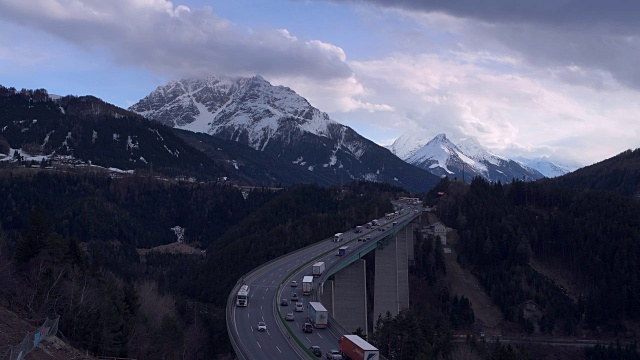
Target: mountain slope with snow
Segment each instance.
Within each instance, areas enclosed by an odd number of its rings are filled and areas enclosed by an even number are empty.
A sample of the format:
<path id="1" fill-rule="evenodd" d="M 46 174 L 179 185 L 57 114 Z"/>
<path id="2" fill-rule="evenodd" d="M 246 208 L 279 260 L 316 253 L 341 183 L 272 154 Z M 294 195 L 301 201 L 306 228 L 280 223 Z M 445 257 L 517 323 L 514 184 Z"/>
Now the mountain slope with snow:
<path id="1" fill-rule="evenodd" d="M 581 166 L 577 165 L 569 165 L 561 164 L 557 162 L 553 162 L 547 157 L 540 157 L 532 159 L 527 158 L 519 156 L 521 157 L 514 157 L 514 160 L 527 167 L 532 168 L 542 173 L 545 177 L 552 178 L 564 175 L 577 169 Z"/>
<path id="2" fill-rule="evenodd" d="M 478 175 L 490 181 L 510 182 L 514 179 L 534 180 L 545 176 L 533 169 L 506 158 L 494 154 L 485 148 L 474 138 L 465 139 L 456 145 L 449 140 L 445 134 L 440 134 L 417 150 L 411 152 L 404 160 L 409 163 L 427 170 L 436 175 L 460 178 L 469 181 Z M 398 146 L 391 145 L 395 149 L 400 149 L 400 153 L 412 147 L 403 146 L 411 141 L 401 140 Z"/>
<path id="3" fill-rule="evenodd" d="M 390 145 L 386 147 L 393 153 L 401 159 L 405 159 L 410 156 L 422 147 L 428 142 L 428 139 L 420 136 L 416 136 L 409 134 L 403 134 Z"/>
<path id="4" fill-rule="evenodd" d="M 173 81 L 160 87 L 131 107 L 132 111 L 175 128 L 204 133 L 244 144 L 256 150 L 263 151 L 324 177 L 329 178 L 335 183 L 353 180 L 364 180 L 386 182 L 412 190 L 425 191 L 436 183 L 437 179 L 429 173 L 405 163 L 385 149 L 358 134 L 352 129 L 331 120 L 327 114 L 311 106 L 308 101 L 287 87 L 272 85 L 260 76 L 248 78 L 231 78 L 213 77 Z"/>

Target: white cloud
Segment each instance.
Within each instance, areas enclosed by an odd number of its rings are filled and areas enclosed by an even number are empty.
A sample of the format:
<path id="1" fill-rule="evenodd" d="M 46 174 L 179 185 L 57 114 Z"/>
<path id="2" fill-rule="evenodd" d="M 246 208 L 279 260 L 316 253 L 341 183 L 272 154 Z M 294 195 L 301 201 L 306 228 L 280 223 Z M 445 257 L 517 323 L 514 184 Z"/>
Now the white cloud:
<path id="1" fill-rule="evenodd" d="M 373 126 L 395 130 L 398 134 L 409 132 L 429 137 L 444 132 L 453 140 L 471 136 L 476 137 L 482 144 L 499 152 L 518 149 L 520 154 L 556 154 L 588 164 L 614 155 L 629 148 L 635 148 L 640 130 L 640 106 L 636 105 L 637 92 L 617 85 L 614 91 L 603 92 L 593 88 L 570 84 L 559 80 L 549 73 L 536 71 L 510 58 L 489 54 L 481 55 L 456 52 L 442 55 L 395 55 L 382 60 L 355 62 L 349 63 L 365 87 L 375 88 L 375 96 L 363 98 L 373 102 L 383 98 L 395 110 L 393 114 L 368 118 Z M 518 71 L 503 72 L 495 63 L 507 62 L 512 70 L 515 65 Z M 486 57 L 493 59 L 490 67 L 486 63 Z M 387 142 L 387 138 L 380 136 L 380 143 Z"/>
<path id="2" fill-rule="evenodd" d="M 0 19 L 39 29 L 87 49 L 97 49 L 108 52 L 120 65 L 142 67 L 163 75 L 179 77 L 197 77 L 213 74 L 236 75 L 297 76 L 315 79 L 346 79 L 353 73 L 345 61 L 346 55 L 341 48 L 317 40 L 301 41 L 284 30 L 264 29 L 253 31 L 241 28 L 215 14 L 210 7 L 191 8 L 164 0 L 111 0 L 107 1 L 89 0 L 2 0 L 0 4 Z"/>

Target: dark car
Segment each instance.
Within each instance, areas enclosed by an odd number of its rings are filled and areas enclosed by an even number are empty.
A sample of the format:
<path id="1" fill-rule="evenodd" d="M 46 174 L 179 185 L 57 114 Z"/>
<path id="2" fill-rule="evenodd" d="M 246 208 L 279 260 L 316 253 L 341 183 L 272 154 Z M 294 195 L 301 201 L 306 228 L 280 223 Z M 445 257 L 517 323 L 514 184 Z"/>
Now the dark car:
<path id="1" fill-rule="evenodd" d="M 281 299 L 280 305 L 283 306 L 288 306 L 288 300 L 286 298 L 282 298 L 284 299 Z"/>
<path id="2" fill-rule="evenodd" d="M 320 357 L 321 357 L 322 354 L 321 349 L 319 346 L 311 346 L 309 349 L 315 356 Z"/>
<path id="3" fill-rule="evenodd" d="M 291 296 L 291 300 L 293 301 L 297 301 L 298 299 L 298 297 L 296 293 L 292 293 Z"/>
<path id="4" fill-rule="evenodd" d="M 302 327 L 303 332 L 306 333 L 312 333 L 313 331 L 313 327 L 311 323 L 304 323 L 304 325 Z"/>

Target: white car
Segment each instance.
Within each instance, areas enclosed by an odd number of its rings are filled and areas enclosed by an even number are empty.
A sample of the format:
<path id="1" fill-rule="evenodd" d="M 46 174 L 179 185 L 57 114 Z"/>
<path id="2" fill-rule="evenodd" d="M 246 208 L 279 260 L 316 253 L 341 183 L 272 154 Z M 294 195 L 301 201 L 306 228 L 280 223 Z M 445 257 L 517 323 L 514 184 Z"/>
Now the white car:
<path id="1" fill-rule="evenodd" d="M 343 358 L 340 352 L 340 351 L 333 349 L 334 350 L 329 350 L 325 355 L 326 359 L 331 360 L 342 360 Z"/>
<path id="2" fill-rule="evenodd" d="M 265 331 L 267 330 L 266 323 L 262 321 L 261 320 L 258 324 L 257 329 L 259 331 Z"/>

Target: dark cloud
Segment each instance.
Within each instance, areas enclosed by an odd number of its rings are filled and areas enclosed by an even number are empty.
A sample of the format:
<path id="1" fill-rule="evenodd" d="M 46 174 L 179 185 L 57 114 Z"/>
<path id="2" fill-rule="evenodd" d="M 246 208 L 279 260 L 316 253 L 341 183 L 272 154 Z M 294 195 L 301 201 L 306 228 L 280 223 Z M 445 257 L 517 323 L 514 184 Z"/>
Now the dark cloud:
<path id="1" fill-rule="evenodd" d="M 454 17 L 468 19 L 463 35 L 467 39 L 466 46 L 482 51 L 485 44 L 497 41 L 508 50 L 515 51 L 527 62 L 538 67 L 560 68 L 574 66 L 581 67 L 582 74 L 600 74 L 605 71 L 620 83 L 640 90 L 640 73 L 637 69 L 637 60 L 640 56 L 640 22 L 637 17 L 640 12 L 640 1 L 634 0 L 483 0 L 334 0 L 343 3 L 367 3 L 385 7 L 424 13 L 444 13 Z M 557 77 L 571 83 L 597 87 L 603 84 L 598 80 L 592 81 L 577 78 L 577 73 L 564 73 Z"/>
<path id="2" fill-rule="evenodd" d="M 607 24 L 614 25 L 620 32 L 631 31 L 639 28 L 638 15 L 640 11 L 640 1 L 631 0 L 495 0 L 351 0 L 332 0 L 336 2 L 360 2 L 376 4 L 380 6 L 427 12 L 442 12 L 458 17 L 470 18 L 492 23 L 529 23 L 552 24 L 556 26 L 568 26 L 572 25 L 589 26 L 596 26 L 600 24 Z"/>

